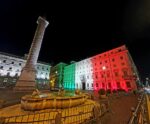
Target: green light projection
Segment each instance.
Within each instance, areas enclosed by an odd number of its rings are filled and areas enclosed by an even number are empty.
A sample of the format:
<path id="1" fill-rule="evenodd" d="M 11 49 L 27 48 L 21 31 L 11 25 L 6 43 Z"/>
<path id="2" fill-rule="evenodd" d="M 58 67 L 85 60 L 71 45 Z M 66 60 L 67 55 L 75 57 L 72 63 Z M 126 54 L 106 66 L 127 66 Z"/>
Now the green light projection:
<path id="1" fill-rule="evenodd" d="M 65 90 L 66 89 L 74 89 L 75 87 L 75 64 L 73 64 L 66 66 L 64 69 L 64 80 L 63 81 Z"/>

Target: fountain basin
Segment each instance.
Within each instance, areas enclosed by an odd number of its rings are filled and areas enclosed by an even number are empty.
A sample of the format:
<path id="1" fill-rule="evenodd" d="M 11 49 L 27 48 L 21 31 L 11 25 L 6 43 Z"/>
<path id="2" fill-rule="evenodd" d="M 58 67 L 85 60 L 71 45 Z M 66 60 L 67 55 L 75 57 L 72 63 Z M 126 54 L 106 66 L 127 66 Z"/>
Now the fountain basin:
<path id="1" fill-rule="evenodd" d="M 22 97 L 21 100 L 21 108 L 25 110 L 29 110 L 32 111 L 36 110 L 49 109 L 59 109 L 68 108 L 80 105 L 84 103 L 88 97 L 86 97 L 88 96 L 84 94 L 73 96 L 62 97 L 60 96 L 55 96 L 45 95 L 47 94 L 43 95 L 45 94 L 41 95 L 44 97 L 38 96 L 40 97 L 34 97 L 31 95 L 27 95 Z"/>

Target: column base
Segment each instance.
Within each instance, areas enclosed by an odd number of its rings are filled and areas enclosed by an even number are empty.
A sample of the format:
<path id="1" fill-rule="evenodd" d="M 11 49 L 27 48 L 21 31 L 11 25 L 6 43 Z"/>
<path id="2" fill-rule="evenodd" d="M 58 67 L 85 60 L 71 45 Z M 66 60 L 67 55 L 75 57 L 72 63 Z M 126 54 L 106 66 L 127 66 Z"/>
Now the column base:
<path id="1" fill-rule="evenodd" d="M 19 80 L 13 90 L 16 92 L 33 92 L 36 88 L 35 83 L 36 85 L 35 81 L 29 81 L 23 80 Z"/>

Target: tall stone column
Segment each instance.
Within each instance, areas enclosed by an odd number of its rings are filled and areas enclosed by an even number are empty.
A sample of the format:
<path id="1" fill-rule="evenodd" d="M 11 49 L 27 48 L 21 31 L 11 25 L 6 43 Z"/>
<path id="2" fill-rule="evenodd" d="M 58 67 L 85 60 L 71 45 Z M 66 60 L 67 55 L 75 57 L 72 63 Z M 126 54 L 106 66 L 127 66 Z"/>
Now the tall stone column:
<path id="1" fill-rule="evenodd" d="M 35 84 L 36 71 L 35 67 L 37 63 L 37 61 L 41 47 L 42 42 L 45 30 L 49 23 L 49 22 L 44 19 L 45 18 L 39 17 L 37 21 L 38 26 L 37 27 L 32 43 L 29 52 L 25 66 L 22 70 L 21 74 L 18 80 L 14 89 L 16 91 L 33 91 L 35 88 L 36 82 Z"/>

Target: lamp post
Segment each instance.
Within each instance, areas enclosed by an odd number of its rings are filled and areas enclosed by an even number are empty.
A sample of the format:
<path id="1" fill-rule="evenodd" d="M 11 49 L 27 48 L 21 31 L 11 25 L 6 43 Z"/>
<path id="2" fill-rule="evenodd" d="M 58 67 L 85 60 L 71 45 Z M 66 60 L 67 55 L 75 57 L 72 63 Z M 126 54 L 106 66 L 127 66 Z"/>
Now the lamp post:
<path id="1" fill-rule="evenodd" d="M 105 88 L 107 91 L 107 87 L 106 76 L 105 69 L 106 71 L 106 66 L 103 66 L 102 69 L 104 72 L 105 84 Z"/>

